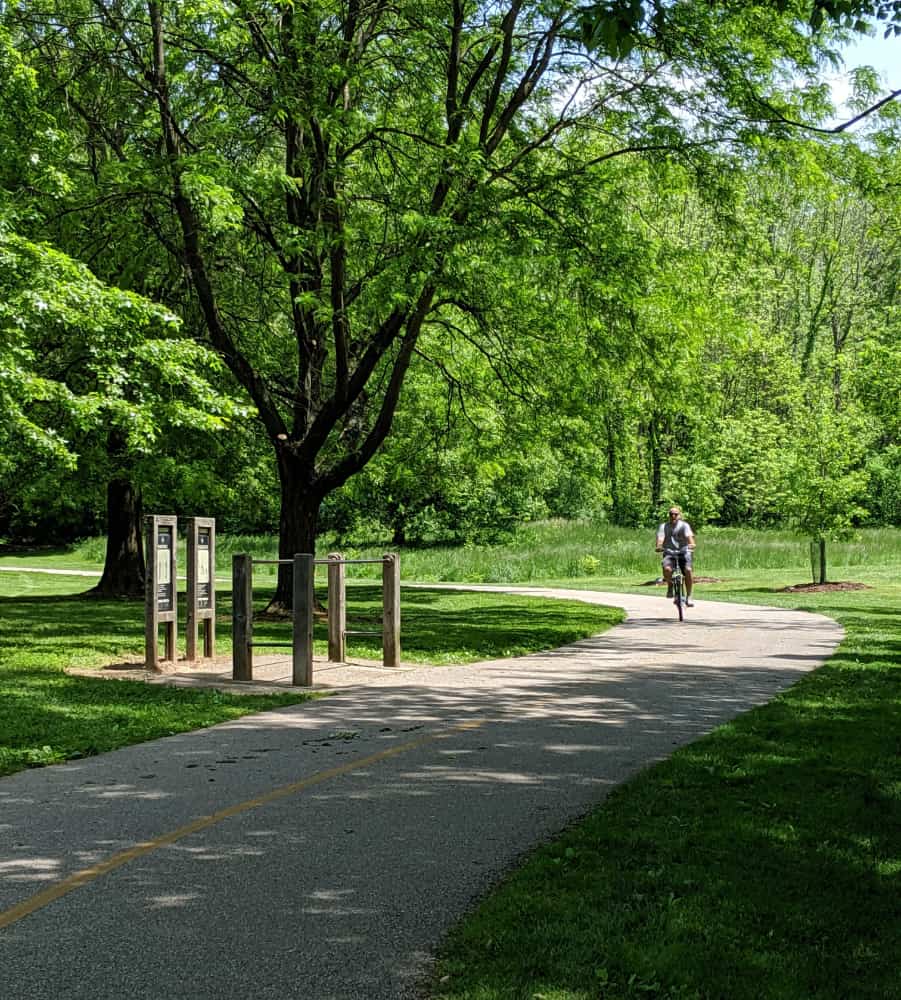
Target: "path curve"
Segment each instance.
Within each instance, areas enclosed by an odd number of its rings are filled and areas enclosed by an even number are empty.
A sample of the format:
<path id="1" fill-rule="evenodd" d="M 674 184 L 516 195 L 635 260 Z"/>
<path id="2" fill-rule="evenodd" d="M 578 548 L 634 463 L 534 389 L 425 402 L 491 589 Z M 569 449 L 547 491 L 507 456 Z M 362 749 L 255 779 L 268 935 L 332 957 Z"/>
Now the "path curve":
<path id="1" fill-rule="evenodd" d="M 601 801 L 614 785 L 737 714 L 765 701 L 828 658 L 842 637 L 841 626 L 822 616 L 766 607 L 700 601 L 682 626 L 665 598 L 554 589 L 473 587 L 576 599 L 625 607 L 627 621 L 601 636 L 545 653 L 460 667 L 433 667 L 372 676 L 330 698 L 0 780 L 0 961 L 5 989 L 19 1000 L 158 998 L 394 1000 L 419 997 L 433 950 L 444 933 L 517 858 Z"/>

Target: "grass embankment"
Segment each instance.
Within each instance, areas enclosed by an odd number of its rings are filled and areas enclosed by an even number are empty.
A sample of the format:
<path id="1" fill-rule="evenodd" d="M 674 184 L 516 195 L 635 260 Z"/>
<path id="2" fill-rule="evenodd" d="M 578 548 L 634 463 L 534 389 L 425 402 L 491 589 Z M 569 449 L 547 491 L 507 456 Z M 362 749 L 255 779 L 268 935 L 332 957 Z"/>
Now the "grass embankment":
<path id="1" fill-rule="evenodd" d="M 276 695 L 241 695 L 209 690 L 186 690 L 123 680 L 99 680 L 66 674 L 66 667 L 96 667 L 143 656 L 143 602 L 85 600 L 79 595 L 91 582 L 77 577 L 3 571 L 0 580 L 0 774 L 84 756 L 175 733 L 207 726 L 252 712 L 303 701 L 312 696 L 300 690 Z M 464 594 L 405 589 L 402 601 L 402 655 L 405 662 L 449 663 L 510 656 L 558 646 L 603 631 L 622 618 L 619 611 L 572 602 L 542 601 L 499 594 Z M 348 587 L 348 627 L 377 630 L 381 609 L 379 588 L 365 584 Z M 266 641 L 290 641 L 290 622 L 259 622 L 255 627 L 256 652 L 267 652 Z M 217 653 L 230 653 L 230 591 L 218 593 Z M 382 655 L 377 636 L 351 642 L 351 655 L 377 659 Z M 324 656 L 327 648 L 324 623 L 316 627 L 316 653 Z M 30 560 L 18 557 L 18 565 L 49 565 L 49 557 L 36 555 Z M 268 597 L 263 587 L 255 593 L 255 606 L 261 610 Z M 54 567 L 66 566 L 66 555 L 57 553 L 51 557 Z M 76 555 L 72 562 L 81 570 L 85 561 Z"/>

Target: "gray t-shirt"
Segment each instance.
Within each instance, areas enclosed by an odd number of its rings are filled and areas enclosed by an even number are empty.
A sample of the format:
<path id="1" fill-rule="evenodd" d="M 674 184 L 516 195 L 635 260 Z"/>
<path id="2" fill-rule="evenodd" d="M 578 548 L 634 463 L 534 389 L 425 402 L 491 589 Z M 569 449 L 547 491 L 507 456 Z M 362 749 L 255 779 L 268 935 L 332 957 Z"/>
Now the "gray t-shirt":
<path id="1" fill-rule="evenodd" d="M 690 525 L 686 521 L 679 519 L 674 524 L 668 521 L 660 525 L 657 534 L 658 540 L 662 539 L 662 546 L 664 553 L 680 551 L 688 546 L 693 536 L 693 532 Z"/>

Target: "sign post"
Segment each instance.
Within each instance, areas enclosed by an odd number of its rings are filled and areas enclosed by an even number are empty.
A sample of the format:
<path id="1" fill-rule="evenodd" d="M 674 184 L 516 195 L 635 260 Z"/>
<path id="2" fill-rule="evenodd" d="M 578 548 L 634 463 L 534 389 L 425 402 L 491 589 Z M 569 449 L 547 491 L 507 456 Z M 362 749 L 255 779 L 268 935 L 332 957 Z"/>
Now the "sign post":
<path id="1" fill-rule="evenodd" d="M 215 518 L 192 517 L 188 520 L 187 535 L 187 598 L 186 621 L 186 659 L 193 662 L 197 657 L 198 626 L 203 622 L 203 657 L 210 658 L 215 657 Z"/>
<path id="2" fill-rule="evenodd" d="M 232 595 L 233 634 L 233 680 L 252 681 L 253 617 L 253 559 L 249 554 L 237 553 L 233 555 Z"/>
<path id="3" fill-rule="evenodd" d="M 145 664 L 148 669 L 156 670 L 160 669 L 159 640 L 159 624 L 165 625 L 165 654 L 163 659 L 175 664 L 177 657 L 176 635 L 177 631 L 177 581 L 176 572 L 177 520 L 174 515 L 153 515 L 145 518 L 146 545 L 145 614 Z"/>

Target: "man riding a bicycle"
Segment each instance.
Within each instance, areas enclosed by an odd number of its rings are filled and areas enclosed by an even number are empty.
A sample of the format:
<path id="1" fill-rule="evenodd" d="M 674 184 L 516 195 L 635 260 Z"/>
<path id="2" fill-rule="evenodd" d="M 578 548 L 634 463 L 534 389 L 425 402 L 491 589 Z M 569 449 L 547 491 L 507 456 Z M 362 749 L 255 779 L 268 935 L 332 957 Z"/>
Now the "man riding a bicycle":
<path id="1" fill-rule="evenodd" d="M 689 607 L 694 606 L 691 598 L 693 585 L 692 560 L 692 551 L 696 545 L 691 525 L 682 519 L 681 509 L 674 505 L 668 510 L 668 521 L 659 526 L 656 537 L 656 551 L 663 552 L 662 566 L 664 578 L 667 584 L 667 597 L 672 596 L 672 575 L 677 559 L 685 580 L 685 604 Z"/>

